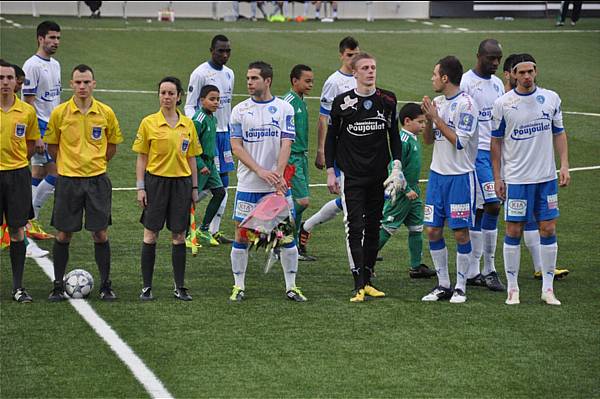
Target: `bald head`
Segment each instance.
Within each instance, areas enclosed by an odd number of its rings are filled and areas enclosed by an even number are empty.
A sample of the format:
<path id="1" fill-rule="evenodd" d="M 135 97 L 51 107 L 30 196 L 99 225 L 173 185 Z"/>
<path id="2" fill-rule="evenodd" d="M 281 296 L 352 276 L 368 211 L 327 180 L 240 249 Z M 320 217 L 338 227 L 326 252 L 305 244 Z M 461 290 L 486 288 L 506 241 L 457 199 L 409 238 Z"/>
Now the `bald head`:
<path id="1" fill-rule="evenodd" d="M 477 74 L 486 78 L 496 73 L 502 58 L 502 49 L 500 43 L 495 39 L 490 38 L 482 41 L 479 45 L 477 56 L 477 64 L 475 68 Z"/>

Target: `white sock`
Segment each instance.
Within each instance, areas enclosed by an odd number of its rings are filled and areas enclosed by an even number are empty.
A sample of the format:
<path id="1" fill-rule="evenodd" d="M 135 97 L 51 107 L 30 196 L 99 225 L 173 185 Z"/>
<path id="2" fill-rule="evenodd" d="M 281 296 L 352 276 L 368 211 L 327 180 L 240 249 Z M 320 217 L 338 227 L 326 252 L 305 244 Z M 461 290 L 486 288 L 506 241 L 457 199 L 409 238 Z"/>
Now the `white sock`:
<path id="1" fill-rule="evenodd" d="M 488 230 L 482 229 L 483 245 L 483 255 L 484 261 L 483 274 L 486 275 L 496 271 L 494 262 L 497 243 L 498 229 Z"/>
<path id="2" fill-rule="evenodd" d="M 310 233 L 316 225 L 324 223 L 332 219 L 337 215 L 343 211 L 337 206 L 336 199 L 335 199 L 328 202 L 322 206 L 320 210 L 305 221 L 304 225 L 304 229 Z"/>
<path id="3" fill-rule="evenodd" d="M 472 248 L 467 275 L 468 279 L 473 278 L 480 274 L 480 260 L 482 255 L 483 249 L 482 231 L 469 230 L 469 234 Z"/>
<path id="4" fill-rule="evenodd" d="M 542 288 L 542 292 L 545 292 L 549 289 L 553 289 L 554 273 L 556 266 L 557 254 L 558 246 L 556 242 L 549 245 L 540 245 L 540 250 L 542 262 L 542 277 L 543 283 Z"/>
<path id="5" fill-rule="evenodd" d="M 514 290 L 519 290 L 518 283 L 518 276 L 520 264 L 520 245 L 511 245 L 504 242 L 503 250 L 505 269 L 507 280 L 507 291 Z"/>
<path id="6" fill-rule="evenodd" d="M 524 230 L 524 240 L 527 247 L 530 253 L 532 260 L 535 272 L 541 272 L 542 264 L 542 260 L 540 250 L 540 239 L 539 230 Z"/>
<path id="7" fill-rule="evenodd" d="M 461 290 L 466 293 L 466 288 L 467 272 L 468 272 L 472 257 L 472 253 L 465 253 L 465 254 L 457 252 L 456 269 L 457 267 L 457 279 L 455 288 Z"/>
<path id="8" fill-rule="evenodd" d="M 296 246 L 290 248 L 282 247 L 281 250 L 280 257 L 285 279 L 286 287 L 286 291 L 292 290 L 295 286 L 295 281 L 298 268 L 298 251 Z"/>
<path id="9" fill-rule="evenodd" d="M 221 203 L 217 212 L 214 217 L 209 226 L 209 230 L 211 234 L 213 234 L 217 233 L 220 229 L 220 225 L 227 203 L 228 196 L 227 189 L 225 191 L 225 195 Z"/>
<path id="10" fill-rule="evenodd" d="M 447 246 L 442 249 L 438 250 L 430 250 L 430 252 L 438 278 L 438 285 L 446 288 L 450 288 L 451 286 L 448 270 L 448 255 Z"/>
<path id="11" fill-rule="evenodd" d="M 239 287 L 243 290 L 245 289 L 245 273 L 247 268 L 248 260 L 248 248 L 236 248 L 232 246 L 231 255 L 232 273 L 233 271 L 235 285 Z"/>
<path id="12" fill-rule="evenodd" d="M 307 14 L 308 16 L 309 2 L 305 1 L 304 4 L 304 10 L 303 17 L 306 18 Z"/>
<path id="13" fill-rule="evenodd" d="M 54 193 L 55 186 L 51 184 L 45 179 L 38 185 L 35 196 L 33 199 L 33 204 L 35 219 L 38 219 L 40 211 L 46 201 L 47 201 L 48 197 Z"/>

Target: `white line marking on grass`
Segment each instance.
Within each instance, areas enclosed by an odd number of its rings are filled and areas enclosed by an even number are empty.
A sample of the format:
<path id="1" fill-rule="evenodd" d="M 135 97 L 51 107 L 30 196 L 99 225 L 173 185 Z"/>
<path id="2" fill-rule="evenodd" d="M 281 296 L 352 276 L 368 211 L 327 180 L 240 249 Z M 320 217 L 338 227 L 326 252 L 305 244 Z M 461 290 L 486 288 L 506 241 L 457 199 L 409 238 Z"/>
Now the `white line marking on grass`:
<path id="1" fill-rule="evenodd" d="M 422 24 L 425 25 L 431 26 L 435 24 L 434 23 L 429 21 L 422 21 Z"/>
<path id="2" fill-rule="evenodd" d="M 600 166 L 591 166 L 587 167 L 578 167 L 569 169 L 570 172 L 585 171 L 596 170 L 600 169 Z M 111 190 L 116 191 L 133 191 L 138 190 L 134 187 L 122 187 L 120 188 L 114 188 Z M 323 183 L 316 183 L 312 184 L 309 184 L 309 187 L 327 187 L 327 184 Z M 230 186 L 226 188 L 228 189 L 232 189 L 232 190 L 237 188 L 237 186 Z M 421 179 L 418 181 L 422 183 L 424 182 L 428 182 L 428 180 L 426 179 Z M 556 172 L 559 173 L 558 169 Z"/>
<path id="3" fill-rule="evenodd" d="M 80 315 L 107 344 L 131 371 L 136 379 L 143 385 L 145 389 L 152 398 L 173 398 L 162 383 L 144 363 L 122 339 L 118 335 L 94 310 L 85 300 L 68 299 L 70 303 Z M 43 258 L 34 258 L 35 261 L 50 279 L 54 280 L 53 262 L 49 259 L 45 257 Z"/>
<path id="4" fill-rule="evenodd" d="M 452 26 L 450 25 L 445 24 L 441 24 L 440 27 L 443 28 L 452 28 Z"/>
<path id="5" fill-rule="evenodd" d="M 380 30 L 352 29 L 331 29 L 297 30 L 254 28 L 235 28 L 229 27 L 226 32 L 243 33 L 274 33 L 297 34 L 322 34 L 326 33 L 337 34 L 349 33 L 360 34 L 425 34 L 454 33 L 459 34 L 463 33 L 472 34 L 514 34 L 547 33 L 555 34 L 576 33 L 600 33 L 599 29 L 578 30 L 574 29 L 568 29 L 564 30 L 560 29 L 516 30 L 470 30 L 467 28 L 458 28 L 449 32 L 441 29 Z M 85 31 L 106 31 L 129 32 L 171 32 L 180 33 L 184 32 L 205 33 L 214 33 L 216 28 L 161 28 L 137 27 L 130 26 L 128 27 L 112 28 L 68 27 L 61 27 L 62 30 Z M 37 26 L 27 25 L 23 28 L 34 29 Z M 1 27 L 11 29 L 12 25 Z"/>
<path id="6" fill-rule="evenodd" d="M 140 90 L 118 89 L 94 89 L 95 92 L 116 93 L 139 94 L 156 94 L 156 90 Z M 576 115 L 589 116 L 600 117 L 600 113 L 579 112 L 573 111 L 563 111 L 563 114 L 571 114 Z M 412 102 L 419 103 L 421 100 L 397 100 L 398 103 L 407 103 Z M 311 100 L 320 100 L 320 97 L 312 96 L 305 96 L 304 99 Z M 248 97 L 248 94 L 233 94 L 234 97 Z M 72 89 L 65 88 L 63 91 L 72 91 Z"/>

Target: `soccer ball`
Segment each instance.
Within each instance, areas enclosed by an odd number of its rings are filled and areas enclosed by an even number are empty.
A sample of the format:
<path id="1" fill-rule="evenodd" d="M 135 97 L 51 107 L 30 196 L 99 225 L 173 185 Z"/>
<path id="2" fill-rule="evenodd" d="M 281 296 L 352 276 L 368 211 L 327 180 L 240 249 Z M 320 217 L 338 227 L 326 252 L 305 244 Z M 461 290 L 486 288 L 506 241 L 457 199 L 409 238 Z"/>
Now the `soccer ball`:
<path id="1" fill-rule="evenodd" d="M 91 292 L 93 288 L 94 283 L 92 275 L 88 272 L 82 269 L 75 269 L 70 272 L 66 275 L 64 279 L 65 287 L 65 292 L 71 297 L 76 299 L 80 299 L 88 297 Z"/>

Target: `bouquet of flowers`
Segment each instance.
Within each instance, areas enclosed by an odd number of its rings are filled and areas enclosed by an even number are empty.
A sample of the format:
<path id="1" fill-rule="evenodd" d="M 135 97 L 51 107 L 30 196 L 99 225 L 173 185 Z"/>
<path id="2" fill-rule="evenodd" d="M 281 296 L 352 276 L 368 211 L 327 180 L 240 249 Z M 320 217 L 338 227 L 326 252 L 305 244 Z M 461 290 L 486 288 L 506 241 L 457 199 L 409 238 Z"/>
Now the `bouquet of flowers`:
<path id="1" fill-rule="evenodd" d="M 264 247 L 266 252 L 270 251 L 293 241 L 293 236 L 294 222 L 288 202 L 284 196 L 280 193 L 274 193 L 264 197 L 260 200 L 255 208 L 240 224 L 242 237 L 246 238 L 250 246 L 256 249 Z"/>

